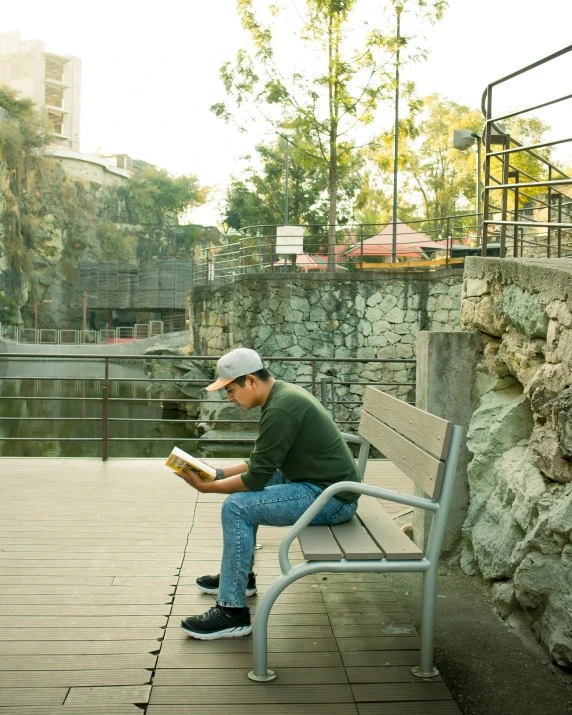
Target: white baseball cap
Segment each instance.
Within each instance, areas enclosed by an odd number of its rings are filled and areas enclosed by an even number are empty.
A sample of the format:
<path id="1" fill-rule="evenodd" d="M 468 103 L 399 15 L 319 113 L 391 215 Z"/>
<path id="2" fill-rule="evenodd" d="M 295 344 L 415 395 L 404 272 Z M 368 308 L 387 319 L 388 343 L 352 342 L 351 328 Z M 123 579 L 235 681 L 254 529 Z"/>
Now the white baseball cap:
<path id="1" fill-rule="evenodd" d="M 263 368 L 262 360 L 256 351 L 246 348 L 238 348 L 228 353 L 219 359 L 217 363 L 217 372 L 218 380 L 211 384 L 205 389 L 208 391 L 215 391 L 220 389 L 233 382 L 236 378 L 253 373 Z"/>

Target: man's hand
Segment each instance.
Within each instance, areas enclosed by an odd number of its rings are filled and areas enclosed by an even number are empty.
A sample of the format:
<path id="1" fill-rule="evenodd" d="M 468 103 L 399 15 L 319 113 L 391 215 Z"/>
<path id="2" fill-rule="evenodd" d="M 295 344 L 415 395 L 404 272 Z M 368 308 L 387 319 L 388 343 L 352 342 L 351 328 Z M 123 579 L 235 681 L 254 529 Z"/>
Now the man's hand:
<path id="1" fill-rule="evenodd" d="M 185 466 L 179 471 L 174 472 L 181 478 L 198 491 L 202 493 L 206 491 L 204 487 L 208 483 L 203 481 L 198 473 L 188 467 Z"/>
<path id="2" fill-rule="evenodd" d="M 190 486 L 194 488 L 201 493 L 208 493 L 231 494 L 237 492 L 249 491 L 242 481 L 241 476 L 233 476 L 222 480 L 208 481 L 203 481 L 200 477 L 198 473 L 187 467 L 185 467 L 180 470 L 174 472 Z"/>

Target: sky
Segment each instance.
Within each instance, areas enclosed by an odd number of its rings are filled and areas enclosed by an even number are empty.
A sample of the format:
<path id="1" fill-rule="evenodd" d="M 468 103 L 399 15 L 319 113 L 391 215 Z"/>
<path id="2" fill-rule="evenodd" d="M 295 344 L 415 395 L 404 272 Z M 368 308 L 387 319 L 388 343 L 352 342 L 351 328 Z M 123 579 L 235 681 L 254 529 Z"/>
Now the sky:
<path id="1" fill-rule="evenodd" d="M 238 22 L 235 0 L 163 0 L 159 3 L 130 0 L 58 0 L 57 6 L 44 0 L 23 0 L 4 4 L 0 16 L 0 33 L 20 29 L 23 39 L 42 39 L 50 52 L 78 55 L 82 60 L 81 148 L 83 152 L 124 153 L 162 167 L 175 174 L 196 174 L 204 185 L 213 186 L 212 201 L 190 214 L 192 221 L 211 225 L 219 221 L 218 203 L 229 178 L 244 165 L 240 158 L 252 152 L 257 143 L 272 136 L 262 127 L 242 134 L 210 113 L 209 106 L 226 98 L 218 73 L 223 62 L 234 60 L 237 50 L 248 45 L 248 38 Z M 476 109 L 486 85 L 571 43 L 572 0 L 449 0 L 450 7 L 441 23 L 423 28 L 429 59 L 406 70 L 407 77 L 415 81 L 419 96 L 438 93 Z M 535 71 L 526 81 L 512 80 L 495 90 L 495 106 L 500 112 L 570 93 L 572 56 L 546 69 Z M 569 136 L 570 101 L 536 114 L 552 125 L 554 138 Z M 277 30 L 284 58 L 297 56 L 297 40 L 286 22 Z M 402 23 L 403 34 L 417 32 L 406 15 Z M 277 0 L 288 11 L 293 0 Z"/>

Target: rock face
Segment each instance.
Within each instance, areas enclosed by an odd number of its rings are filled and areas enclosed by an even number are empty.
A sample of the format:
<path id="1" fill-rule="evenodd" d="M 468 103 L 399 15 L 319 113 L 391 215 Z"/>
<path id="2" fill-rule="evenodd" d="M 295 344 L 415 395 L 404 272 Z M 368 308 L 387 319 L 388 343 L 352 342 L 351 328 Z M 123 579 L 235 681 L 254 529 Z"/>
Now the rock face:
<path id="1" fill-rule="evenodd" d="M 463 530 L 462 568 L 469 574 L 481 575 L 493 583 L 493 600 L 502 618 L 523 615 L 559 665 L 572 666 L 572 330 L 572 262 L 564 260 L 503 260 L 470 258 L 466 265 L 461 314 L 463 330 L 480 330 L 485 345 L 477 379 L 481 400 L 473 415 L 466 443 L 473 456 L 469 466 L 470 506 Z"/>
<path id="2" fill-rule="evenodd" d="M 398 396 L 413 398 L 413 387 L 402 383 L 413 383 L 414 365 L 405 363 L 369 364 L 330 361 L 348 358 L 414 358 L 416 335 L 420 330 L 459 330 L 461 275 L 449 273 L 442 277 L 426 276 L 372 276 L 357 274 L 341 277 L 298 275 L 277 275 L 245 276 L 231 285 L 214 288 L 196 288 L 192 291 L 190 313 L 193 330 L 193 352 L 197 354 L 219 354 L 235 347 L 250 347 L 269 357 L 294 357 L 315 356 L 324 360 L 316 363 L 316 381 L 331 375 L 352 381 L 386 383 L 384 389 Z M 312 379 L 312 365 L 276 361 L 271 364 L 272 372 L 281 379 L 310 383 Z M 362 385 L 338 386 L 336 393 L 336 402 L 360 402 L 364 389 Z M 336 409 L 339 420 L 359 420 L 359 407 L 339 404 Z"/>

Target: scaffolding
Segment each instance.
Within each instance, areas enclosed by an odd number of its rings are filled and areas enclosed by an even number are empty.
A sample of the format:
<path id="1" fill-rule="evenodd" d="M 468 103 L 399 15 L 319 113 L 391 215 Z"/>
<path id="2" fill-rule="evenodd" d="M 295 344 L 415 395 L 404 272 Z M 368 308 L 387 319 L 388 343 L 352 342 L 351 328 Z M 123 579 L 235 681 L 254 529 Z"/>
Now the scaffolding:
<path id="1" fill-rule="evenodd" d="M 81 304 L 83 293 L 87 294 L 89 307 L 100 309 L 132 309 L 141 310 L 174 309 L 184 310 L 186 305 L 186 293 L 192 283 L 192 261 L 173 258 L 167 258 L 139 264 L 116 262 L 92 263 L 78 263 L 78 304 Z"/>

